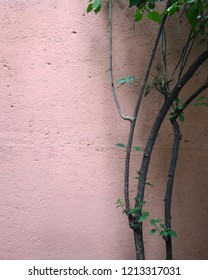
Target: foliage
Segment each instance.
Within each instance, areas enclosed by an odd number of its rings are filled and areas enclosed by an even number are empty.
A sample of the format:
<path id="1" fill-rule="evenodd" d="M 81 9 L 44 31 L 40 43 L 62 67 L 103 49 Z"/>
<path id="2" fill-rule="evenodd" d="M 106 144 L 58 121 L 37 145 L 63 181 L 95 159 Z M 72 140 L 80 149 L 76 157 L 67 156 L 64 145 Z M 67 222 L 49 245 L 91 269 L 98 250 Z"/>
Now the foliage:
<path id="1" fill-rule="evenodd" d="M 208 0 L 173 0 L 170 6 L 166 9 L 160 12 L 156 10 L 158 10 L 158 3 L 165 1 L 163 0 L 129 0 L 129 7 L 134 7 L 136 8 L 134 16 L 136 22 L 141 21 L 145 13 L 147 18 L 158 23 L 160 23 L 163 17 L 167 12 L 169 16 L 173 16 L 176 13 L 181 13 L 186 16 L 189 22 L 195 33 L 200 33 L 203 37 L 203 41 L 207 41 L 208 31 L 207 33 L 208 25 L 208 16 L 207 12 L 208 6 Z M 102 0 L 88 0 L 88 4 L 87 11 L 88 13 L 93 11 L 97 14 L 101 9 L 102 4 Z"/>
<path id="2" fill-rule="evenodd" d="M 101 9 L 102 0 L 88 0 L 87 13 L 92 12 L 90 11 L 94 11 L 96 15 Z"/>

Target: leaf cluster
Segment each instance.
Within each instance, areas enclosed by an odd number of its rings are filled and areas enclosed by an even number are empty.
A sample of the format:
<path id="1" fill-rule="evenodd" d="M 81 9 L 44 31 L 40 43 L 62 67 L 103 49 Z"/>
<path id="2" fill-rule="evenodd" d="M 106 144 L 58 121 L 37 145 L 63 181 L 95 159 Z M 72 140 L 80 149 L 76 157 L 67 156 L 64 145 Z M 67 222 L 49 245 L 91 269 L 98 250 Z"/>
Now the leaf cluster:
<path id="1" fill-rule="evenodd" d="M 92 12 L 90 11 L 94 11 L 96 15 L 99 11 L 100 13 L 102 2 L 102 0 L 88 0 L 87 13 Z"/>

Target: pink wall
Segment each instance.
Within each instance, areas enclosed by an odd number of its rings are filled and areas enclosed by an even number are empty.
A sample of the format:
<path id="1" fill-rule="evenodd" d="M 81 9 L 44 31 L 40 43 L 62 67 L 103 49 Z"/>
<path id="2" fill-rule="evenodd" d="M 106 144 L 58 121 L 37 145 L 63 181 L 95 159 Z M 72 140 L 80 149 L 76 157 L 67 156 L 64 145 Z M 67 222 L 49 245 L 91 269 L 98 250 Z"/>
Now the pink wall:
<path id="1" fill-rule="evenodd" d="M 124 151 L 114 145 L 119 142 L 125 143 L 127 138 L 128 124 L 119 119 L 110 92 L 108 67 L 108 33 L 107 10 L 103 10 L 101 16 L 86 15 L 86 1 L 54 0 L 37 1 L 33 0 L 0 1 L 0 68 L 1 101 L 0 134 L 0 174 L 0 259 L 134 259 L 133 236 L 127 225 L 127 220 L 115 206 L 116 199 L 122 196 Z M 174 197 L 173 225 L 179 237 L 174 243 L 174 257 L 180 259 L 208 258 L 207 225 L 208 198 L 207 185 L 207 140 L 208 132 L 206 123 L 207 113 L 206 108 L 201 110 L 199 115 L 194 107 L 186 113 L 191 116 L 182 127 L 184 137 L 181 144 L 182 148 Z M 126 75 L 143 75 L 149 49 L 147 48 L 148 38 L 155 34 L 145 23 L 133 30 L 132 14 L 124 9 L 124 5 L 116 2 L 114 12 L 118 15 L 114 34 L 115 75 L 116 79 Z M 158 217 L 163 215 L 162 203 L 170 146 L 171 132 L 168 122 L 162 129 L 152 163 L 152 170 L 148 177 L 157 186 L 148 193 L 149 201 L 148 209 Z M 157 95 L 143 102 L 150 105 L 147 111 L 144 105 L 138 130 L 140 137 L 134 142 L 143 147 L 152 121 L 163 100 Z M 148 235 L 145 239 L 147 247 L 147 259 L 164 259 L 163 240 Z M 122 87 L 119 94 L 122 106 L 127 114 L 131 112 L 136 98 L 135 89 Z M 134 179 L 141 157 L 134 154 L 132 177 Z M 154 198 L 157 194 L 162 199 L 157 205 Z M 136 181 L 132 179 L 132 184 L 136 187 Z M 193 119 L 193 115 L 197 115 L 197 119 Z"/>

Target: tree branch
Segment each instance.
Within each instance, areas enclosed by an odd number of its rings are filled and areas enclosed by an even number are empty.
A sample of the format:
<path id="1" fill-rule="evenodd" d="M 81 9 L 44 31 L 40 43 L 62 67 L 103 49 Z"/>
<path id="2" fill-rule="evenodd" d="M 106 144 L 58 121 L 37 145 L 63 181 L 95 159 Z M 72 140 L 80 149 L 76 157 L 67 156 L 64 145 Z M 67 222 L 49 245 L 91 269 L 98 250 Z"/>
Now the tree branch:
<path id="1" fill-rule="evenodd" d="M 115 88 L 114 84 L 113 73 L 113 58 L 112 51 L 113 47 L 112 36 L 112 0 L 109 0 L 109 36 L 109 54 L 110 66 L 110 70 L 109 68 L 110 73 L 111 87 L 112 93 L 118 112 L 122 119 L 127 120 L 131 122 L 134 120 L 134 117 L 132 116 L 125 115 L 122 111 L 117 97 Z"/>
<path id="2" fill-rule="evenodd" d="M 175 173 L 178 156 L 179 149 L 179 145 L 181 138 L 180 129 L 177 120 L 171 120 L 171 123 L 173 128 L 174 138 L 172 151 L 172 155 L 169 168 L 167 184 L 166 189 L 166 194 L 164 199 L 165 205 L 165 224 L 168 229 L 171 229 L 171 203 L 173 188 Z M 170 235 L 169 235 L 165 238 L 166 248 L 166 259 L 171 261 L 172 257 L 172 239 Z"/>
<path id="3" fill-rule="evenodd" d="M 174 112 L 178 113 L 172 118 L 174 120 L 178 118 L 178 117 L 186 108 L 195 98 L 199 96 L 202 92 L 208 88 L 208 82 L 206 82 L 206 83 L 196 90 L 184 103 L 182 108 L 180 109 L 178 109 Z"/>

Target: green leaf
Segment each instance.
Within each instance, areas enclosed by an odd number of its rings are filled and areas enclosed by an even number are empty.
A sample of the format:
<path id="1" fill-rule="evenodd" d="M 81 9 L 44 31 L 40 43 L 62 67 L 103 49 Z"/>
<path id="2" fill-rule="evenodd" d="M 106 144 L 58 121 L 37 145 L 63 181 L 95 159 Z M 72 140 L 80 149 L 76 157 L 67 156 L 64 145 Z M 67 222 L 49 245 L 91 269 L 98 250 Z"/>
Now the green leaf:
<path id="1" fill-rule="evenodd" d="M 90 13 L 93 9 L 93 5 L 94 4 L 90 3 L 87 8 L 87 13 Z"/>
<path id="2" fill-rule="evenodd" d="M 177 233 L 176 232 L 172 230 L 168 230 L 168 234 L 171 236 L 176 238 L 177 237 Z"/>
<path id="3" fill-rule="evenodd" d="M 122 85 L 126 83 L 128 83 L 132 85 L 136 78 L 134 78 L 131 76 L 127 76 L 123 77 L 118 80 L 117 81 L 118 84 Z"/>
<path id="4" fill-rule="evenodd" d="M 202 96 L 197 99 L 195 104 L 193 105 L 197 107 L 202 105 L 206 105 L 207 104 L 206 101 L 206 97 L 204 96 Z"/>
<path id="5" fill-rule="evenodd" d="M 143 205 L 147 202 L 143 201 L 141 201 L 137 204 L 139 204 L 139 209 L 141 210 Z"/>
<path id="6" fill-rule="evenodd" d="M 150 9 L 154 9 L 155 8 L 155 4 L 157 0 L 150 0 L 149 4 L 148 2 L 148 6 Z"/>
<path id="7" fill-rule="evenodd" d="M 136 6 L 137 6 L 139 1 L 137 0 L 129 0 L 129 7 Z"/>
<path id="8" fill-rule="evenodd" d="M 116 146 L 124 148 L 126 148 L 126 146 L 125 145 L 121 143 L 117 143 Z"/>
<path id="9" fill-rule="evenodd" d="M 175 99 L 176 105 L 177 107 L 180 103 L 180 99 L 178 97 Z"/>
<path id="10" fill-rule="evenodd" d="M 149 214 L 149 212 L 143 212 L 139 219 L 139 222 L 143 222 L 144 221 L 148 218 Z"/>
<path id="11" fill-rule="evenodd" d="M 151 236 L 152 235 L 156 233 L 156 229 L 151 229 L 150 232 Z"/>
<path id="12" fill-rule="evenodd" d="M 120 207 L 124 207 L 125 206 L 125 202 L 124 204 L 121 198 L 118 198 L 116 202 L 116 206 L 117 204 L 116 208 Z"/>
<path id="13" fill-rule="evenodd" d="M 177 117 L 178 113 L 176 112 L 172 112 L 169 117 L 170 120 L 175 119 L 173 118 Z"/>
<path id="14" fill-rule="evenodd" d="M 165 226 L 167 225 L 161 224 L 160 225 L 161 227 L 166 230 L 169 229 Z"/>
<path id="15" fill-rule="evenodd" d="M 185 118 L 183 113 L 179 115 L 179 120 L 182 122 L 184 122 Z"/>
<path id="16" fill-rule="evenodd" d="M 160 236 L 168 236 L 168 232 L 165 230 L 164 230 L 160 232 Z"/>
<path id="17" fill-rule="evenodd" d="M 129 7 L 135 6 L 139 8 L 142 8 L 144 5 L 145 7 L 145 5 L 147 1 L 148 0 L 129 0 Z"/>
<path id="18" fill-rule="evenodd" d="M 141 151 L 141 147 L 137 146 L 134 146 L 134 150 L 137 152 Z"/>
<path id="19" fill-rule="evenodd" d="M 147 15 L 147 18 L 154 21 L 158 23 L 160 23 L 162 18 L 160 14 L 159 13 L 155 11 L 150 11 L 152 12 L 147 12 L 146 17 Z"/>
<path id="20" fill-rule="evenodd" d="M 135 22 L 138 22 L 142 20 L 143 14 L 141 11 L 141 10 L 138 9 L 138 11 L 137 9 L 134 15 Z"/>
<path id="21" fill-rule="evenodd" d="M 94 0 L 93 5 L 94 12 L 97 14 L 101 9 L 101 4 L 102 0 Z"/>
<path id="22" fill-rule="evenodd" d="M 151 219 L 150 222 L 151 225 L 153 226 L 157 225 L 155 224 L 158 223 L 162 221 L 162 219 L 158 219 L 154 220 L 156 219 Z"/>
<path id="23" fill-rule="evenodd" d="M 184 109 L 183 108 L 183 105 L 181 104 L 180 104 L 176 107 L 180 110 Z"/>
<path id="24" fill-rule="evenodd" d="M 139 209 L 140 208 L 136 207 L 131 209 L 128 211 L 128 214 L 132 214 L 136 213 Z"/>
<path id="25" fill-rule="evenodd" d="M 180 7 L 179 4 L 180 3 L 175 2 L 177 3 L 175 3 L 167 9 L 167 10 L 169 14 L 169 16 L 173 16 L 176 12 L 178 12 Z"/>
<path id="26" fill-rule="evenodd" d="M 101 0 L 94 0 L 93 4 L 93 8 L 96 9 L 100 6 L 101 6 Z"/>

